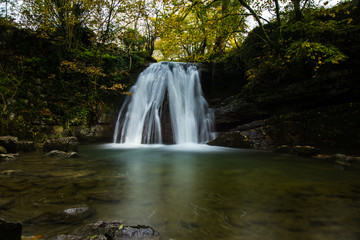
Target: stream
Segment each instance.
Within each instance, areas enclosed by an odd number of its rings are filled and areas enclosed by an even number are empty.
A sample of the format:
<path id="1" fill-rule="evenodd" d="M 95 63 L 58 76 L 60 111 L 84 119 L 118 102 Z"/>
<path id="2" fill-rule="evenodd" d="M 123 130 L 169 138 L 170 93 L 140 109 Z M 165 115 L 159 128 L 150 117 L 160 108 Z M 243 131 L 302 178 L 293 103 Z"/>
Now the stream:
<path id="1" fill-rule="evenodd" d="M 198 239 L 247 239 L 305 239 L 348 240 L 360 238 L 360 173 L 355 169 L 346 171 L 329 161 L 251 150 L 223 148 L 197 144 L 175 145 L 139 145 L 103 144 L 79 146 L 79 157 L 74 159 L 45 158 L 41 151 L 21 154 L 16 161 L 0 163 L 0 217 L 9 221 L 23 221 L 23 236 L 41 235 L 43 240 L 59 234 L 72 232 L 84 224 L 104 220 L 119 220 L 128 225 L 149 225 L 159 232 L 162 239 Z M 89 210 L 79 218 L 62 217 L 61 213 L 68 208 L 84 207 Z"/>

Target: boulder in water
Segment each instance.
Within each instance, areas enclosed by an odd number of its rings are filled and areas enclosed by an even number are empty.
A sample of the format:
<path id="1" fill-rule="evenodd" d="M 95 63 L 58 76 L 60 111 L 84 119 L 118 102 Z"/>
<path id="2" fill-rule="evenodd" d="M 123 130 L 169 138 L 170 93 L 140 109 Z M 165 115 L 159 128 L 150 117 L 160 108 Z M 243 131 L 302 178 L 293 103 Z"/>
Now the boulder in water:
<path id="1" fill-rule="evenodd" d="M 66 152 L 58 150 L 52 150 L 52 151 L 45 153 L 45 156 L 50 157 L 67 158 L 74 158 L 78 157 L 78 156 L 77 152 Z"/>
<path id="2" fill-rule="evenodd" d="M 2 160 L 7 161 L 11 161 L 16 160 L 16 156 L 17 157 L 20 155 L 16 153 L 16 154 L 11 153 L 9 154 L 0 154 L 0 161 Z"/>
<path id="3" fill-rule="evenodd" d="M 7 154 L 7 150 L 2 146 L 0 146 L 0 154 Z"/>
<path id="4" fill-rule="evenodd" d="M 13 136 L 0 136 L 0 146 L 4 147 L 7 151 L 7 153 L 17 153 L 18 151 L 18 138 Z"/>
<path id="5" fill-rule="evenodd" d="M 45 153 L 49 152 L 53 150 L 57 150 L 65 152 L 77 152 L 78 148 L 78 141 L 76 137 L 61 137 L 63 138 L 58 138 L 49 140 L 45 142 L 43 146 L 43 150 Z"/>
<path id="6" fill-rule="evenodd" d="M 154 229 L 148 226 L 136 225 L 138 226 L 127 226 L 122 223 L 118 221 L 100 221 L 95 223 L 89 224 L 84 227 L 75 233 L 70 235 L 61 235 L 57 236 L 52 240 L 83 240 L 87 239 L 108 240 L 160 240 L 160 235 Z"/>
<path id="7" fill-rule="evenodd" d="M 287 153 L 296 155 L 307 156 L 313 156 L 317 155 L 320 151 L 319 149 L 311 146 L 295 146 L 281 145 L 274 150 L 274 152 L 281 153 Z"/>
<path id="8" fill-rule="evenodd" d="M 319 149 L 311 146 L 294 146 L 293 148 L 292 146 L 291 152 L 292 154 L 304 156 L 313 156 L 319 153 L 320 151 Z"/>

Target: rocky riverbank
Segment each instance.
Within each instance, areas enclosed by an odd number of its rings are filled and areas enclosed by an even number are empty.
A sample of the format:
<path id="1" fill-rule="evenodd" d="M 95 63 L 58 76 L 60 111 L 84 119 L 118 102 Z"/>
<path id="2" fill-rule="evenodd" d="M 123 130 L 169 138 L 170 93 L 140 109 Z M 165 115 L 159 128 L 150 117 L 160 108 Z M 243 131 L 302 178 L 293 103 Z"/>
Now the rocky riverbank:
<path id="1" fill-rule="evenodd" d="M 77 231 L 73 233 L 69 234 L 62 234 L 52 237 L 51 240 L 89 240 L 87 239 L 96 240 L 159 240 L 161 235 L 152 228 L 148 226 L 136 225 L 138 226 L 128 226 L 118 221 L 98 221 L 98 222 L 85 225 Z M 11 222 L 0 219 L 0 231 L 1 239 L 8 240 L 20 240 L 25 238 L 22 235 L 22 223 L 18 222 Z M 83 208 L 79 210 L 78 208 L 76 209 L 68 209 L 63 212 L 63 215 L 68 217 L 67 221 L 69 224 L 69 220 L 76 219 L 77 215 L 81 215 L 84 214 Z M 38 237 L 32 237 L 29 239 L 38 239 Z"/>
<path id="2" fill-rule="evenodd" d="M 35 146 L 33 142 L 28 142 L 19 141 L 17 137 L 11 136 L 0 136 L 0 149 L 2 153 L 0 156 L 0 163 L 2 167 L 0 174 L 0 178 L 7 183 L 1 185 L 10 190 L 0 198 L 0 211 L 7 213 L 1 217 L 9 217 L 10 221 L 4 219 L 0 219 L 0 239 L 9 240 L 34 239 L 44 239 L 41 235 L 32 237 L 26 236 L 22 236 L 23 226 L 51 224 L 75 225 L 80 226 L 87 220 L 95 217 L 96 213 L 94 209 L 88 204 L 74 204 L 70 205 L 64 198 L 64 192 L 71 186 L 82 189 L 89 189 L 80 200 L 73 196 L 73 192 L 69 192 L 67 198 L 80 202 L 113 203 L 119 202 L 124 196 L 117 192 L 107 191 L 105 186 L 101 191 L 91 189 L 98 184 L 98 180 L 93 179 L 90 181 L 87 177 L 92 176 L 96 179 L 96 172 L 85 169 L 77 169 L 71 170 L 61 168 L 64 161 L 75 161 L 70 158 L 78 157 L 78 141 L 76 137 L 65 137 L 48 140 L 44 144 Z M 126 225 L 119 221 L 99 221 L 92 224 L 85 224 L 76 231 L 65 231 L 61 234 L 51 237 L 52 240 L 86 240 L 90 239 L 105 240 L 144 239 L 155 240 L 159 239 L 159 233 L 150 227 L 141 225 L 133 226 Z M 37 198 L 35 194 L 31 202 L 36 211 L 24 218 L 18 216 L 10 213 L 11 212 L 21 211 L 22 206 L 16 204 L 18 191 L 24 191 L 34 183 L 41 192 L 46 185 L 46 191 L 54 193 L 52 194 L 43 193 L 47 196 Z M 37 156 L 35 161 L 44 161 L 48 166 L 38 172 L 34 169 L 27 169 L 27 164 L 26 151 L 37 151 L 33 153 Z M 11 161 L 24 161 L 24 168 L 11 168 Z M 28 177 L 31 175 L 40 177 L 38 181 Z M 24 182 L 24 177 L 31 180 Z M 12 190 L 17 190 L 13 194 Z"/>

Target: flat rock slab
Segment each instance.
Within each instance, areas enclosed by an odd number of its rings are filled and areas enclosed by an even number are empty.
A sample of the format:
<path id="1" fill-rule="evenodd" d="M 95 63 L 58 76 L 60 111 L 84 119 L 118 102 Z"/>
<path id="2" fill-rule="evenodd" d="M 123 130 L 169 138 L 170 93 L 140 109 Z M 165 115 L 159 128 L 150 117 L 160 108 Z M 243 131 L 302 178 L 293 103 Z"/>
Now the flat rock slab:
<path id="1" fill-rule="evenodd" d="M 62 137 L 64 138 L 59 138 L 48 140 L 44 143 L 43 148 L 43 150 L 45 153 L 54 150 L 59 150 L 65 152 L 77 152 L 78 148 L 78 141 L 76 137 Z"/>
<path id="2" fill-rule="evenodd" d="M 1 160 L 6 161 L 11 161 L 16 160 L 16 158 L 20 155 L 16 153 L 15 154 L 13 153 L 9 153 L 7 154 L 0 154 L 0 162 Z"/>
<path id="3" fill-rule="evenodd" d="M 86 226 L 75 233 L 70 235 L 59 235 L 51 240 L 86 240 L 90 239 L 103 240 L 159 240 L 161 235 L 149 226 L 136 225 L 138 226 L 126 226 L 118 221 L 100 221 L 95 223 L 86 225 Z"/>
<path id="4" fill-rule="evenodd" d="M 78 157 L 78 156 L 77 152 L 68 152 L 57 150 L 52 150 L 52 151 L 45 153 L 46 158 L 47 157 L 50 157 L 55 158 L 53 157 L 62 158 L 74 158 Z"/>

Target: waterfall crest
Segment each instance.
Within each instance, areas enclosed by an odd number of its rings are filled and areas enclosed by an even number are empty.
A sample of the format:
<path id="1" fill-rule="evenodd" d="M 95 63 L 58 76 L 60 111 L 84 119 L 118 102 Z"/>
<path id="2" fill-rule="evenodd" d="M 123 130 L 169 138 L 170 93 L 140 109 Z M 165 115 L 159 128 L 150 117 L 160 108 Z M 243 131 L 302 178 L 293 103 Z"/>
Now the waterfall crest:
<path id="1" fill-rule="evenodd" d="M 132 96 L 127 97 L 119 113 L 114 134 L 114 142 L 137 144 L 172 143 L 178 144 L 189 143 L 203 143 L 212 140 L 215 136 L 213 131 L 214 119 L 213 111 L 209 107 L 202 93 L 199 74 L 196 66 L 192 64 L 165 62 L 151 64 L 146 70 L 144 70 L 140 75 L 136 83 L 131 89 Z"/>

